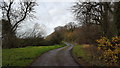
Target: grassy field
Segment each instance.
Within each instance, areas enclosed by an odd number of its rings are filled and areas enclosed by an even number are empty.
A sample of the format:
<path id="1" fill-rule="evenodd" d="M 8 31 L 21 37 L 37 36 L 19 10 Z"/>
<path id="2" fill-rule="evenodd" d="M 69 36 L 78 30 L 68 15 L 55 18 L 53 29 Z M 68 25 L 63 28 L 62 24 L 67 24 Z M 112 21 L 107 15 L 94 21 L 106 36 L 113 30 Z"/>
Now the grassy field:
<path id="1" fill-rule="evenodd" d="M 94 46 L 90 45 L 78 45 L 74 46 L 74 48 L 72 50 L 73 57 L 74 57 L 76 61 L 77 59 L 77 62 L 84 66 L 84 65 L 87 66 L 104 66 L 104 63 L 99 60 L 98 57 L 100 52 L 98 52 Z"/>
<path id="2" fill-rule="evenodd" d="M 30 64 L 37 56 L 39 56 L 44 53 L 50 50 L 62 47 L 65 45 L 56 45 L 54 46 L 30 46 L 22 48 L 18 48 L 8 49 L 3 49 L 2 52 L 2 65 L 5 66 L 26 66 Z"/>

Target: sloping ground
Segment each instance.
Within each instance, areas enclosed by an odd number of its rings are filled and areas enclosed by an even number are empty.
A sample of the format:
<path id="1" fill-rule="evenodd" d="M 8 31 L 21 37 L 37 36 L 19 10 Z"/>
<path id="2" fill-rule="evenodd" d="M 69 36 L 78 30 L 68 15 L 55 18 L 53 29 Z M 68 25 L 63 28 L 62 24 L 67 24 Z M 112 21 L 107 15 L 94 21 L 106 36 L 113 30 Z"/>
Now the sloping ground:
<path id="1" fill-rule="evenodd" d="M 70 51 L 73 47 L 74 46 L 66 43 L 66 44 L 70 46 L 66 46 L 58 49 L 52 50 L 46 53 L 45 53 L 41 56 L 34 62 L 33 62 L 31 66 L 79 66 L 74 60 L 71 55 L 70 52 Z"/>

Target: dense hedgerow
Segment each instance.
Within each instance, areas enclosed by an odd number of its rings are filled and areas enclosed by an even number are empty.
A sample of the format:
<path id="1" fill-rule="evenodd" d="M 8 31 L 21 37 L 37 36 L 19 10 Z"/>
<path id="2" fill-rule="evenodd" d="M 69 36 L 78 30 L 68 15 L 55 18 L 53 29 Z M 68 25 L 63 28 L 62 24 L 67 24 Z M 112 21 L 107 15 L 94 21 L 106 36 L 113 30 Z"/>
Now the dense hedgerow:
<path id="1" fill-rule="evenodd" d="M 99 44 L 98 45 L 98 50 L 102 50 L 103 52 L 99 58 L 99 59 L 103 60 L 108 64 L 110 65 L 115 64 L 120 64 L 120 35 L 119 37 L 115 36 L 117 37 L 112 37 L 112 39 L 109 39 L 105 37 L 100 38 L 102 39 L 96 40 Z"/>

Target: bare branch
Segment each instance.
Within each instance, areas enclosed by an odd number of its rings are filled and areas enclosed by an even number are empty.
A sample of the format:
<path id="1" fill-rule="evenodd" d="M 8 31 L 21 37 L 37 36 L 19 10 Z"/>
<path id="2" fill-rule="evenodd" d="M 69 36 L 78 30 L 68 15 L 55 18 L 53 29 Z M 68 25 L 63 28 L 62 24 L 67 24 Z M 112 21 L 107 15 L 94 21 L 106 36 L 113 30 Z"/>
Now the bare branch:
<path id="1" fill-rule="evenodd" d="M 35 2 L 23 2 L 26 4 L 26 8 L 24 12 L 24 16 L 18 21 L 13 25 L 12 30 L 17 30 L 15 28 L 17 27 L 19 23 L 23 21 L 27 16 L 27 13 L 31 13 L 30 12 L 31 5 Z"/>
<path id="2" fill-rule="evenodd" d="M 7 14 L 8 21 L 11 22 L 10 18 L 10 14 L 9 16 L 11 8 L 11 7 L 13 3 L 13 1 L 11 1 L 8 7 Z"/>

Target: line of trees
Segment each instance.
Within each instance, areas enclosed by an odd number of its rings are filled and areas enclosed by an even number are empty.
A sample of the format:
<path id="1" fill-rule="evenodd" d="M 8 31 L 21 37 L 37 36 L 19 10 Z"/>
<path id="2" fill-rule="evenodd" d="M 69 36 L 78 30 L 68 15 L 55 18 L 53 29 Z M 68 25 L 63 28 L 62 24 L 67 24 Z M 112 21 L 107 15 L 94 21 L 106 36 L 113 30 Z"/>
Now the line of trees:
<path id="1" fill-rule="evenodd" d="M 60 26 L 55 28 L 55 30 L 51 35 L 47 37 L 47 39 L 51 39 L 53 41 L 58 42 L 58 43 L 62 41 L 75 42 L 81 44 L 96 44 L 96 41 L 94 41 L 98 39 L 102 36 L 106 37 L 110 39 L 115 36 L 120 36 L 120 18 L 119 20 L 120 12 L 120 2 L 78 2 L 74 4 L 71 9 L 72 9 L 73 14 L 75 15 L 75 19 L 77 20 L 78 24 L 77 24 L 73 22 L 71 22 L 67 24 L 64 26 Z"/>
<path id="2" fill-rule="evenodd" d="M 39 44 L 46 45 L 58 44 L 62 41 L 75 42 L 81 44 L 96 44 L 95 41 L 97 39 L 101 37 L 102 36 L 104 36 L 110 39 L 111 37 L 116 36 L 120 36 L 120 18 L 119 20 L 120 14 L 120 2 L 82 2 L 78 2 L 73 5 L 71 9 L 72 9 L 73 14 L 75 15 L 75 19 L 77 20 L 79 24 L 72 22 L 69 23 L 64 26 L 62 26 L 56 27 L 54 32 L 45 39 L 44 38 L 42 35 L 43 35 L 43 32 L 40 32 L 38 28 L 38 24 L 35 24 L 35 26 L 27 32 L 24 33 L 18 36 L 17 35 L 17 30 L 19 27 L 21 23 L 22 23 L 29 18 L 34 18 L 33 12 L 34 14 L 34 7 L 37 6 L 37 3 L 33 1 L 23 1 L 23 0 L 17 3 L 14 3 L 14 0 L 9 0 L 9 2 L 5 2 L 4 0 L 0 3 L 0 7 L 2 10 L 3 15 L 2 24 L 2 36 L 3 48 L 7 48 L 20 47 L 28 45 L 41 45 Z M 20 42 L 19 44 L 17 43 Z M 36 44 L 35 42 L 36 40 Z"/>
<path id="3" fill-rule="evenodd" d="M 59 26 L 54 29 L 55 31 L 50 35 L 46 38 L 46 40 L 50 40 L 52 44 L 53 43 L 60 44 L 62 41 L 73 42 L 80 44 L 96 44 L 95 40 L 100 38 L 100 37 L 102 34 L 102 32 L 99 26 L 98 25 L 94 25 L 90 26 L 89 27 L 85 25 L 79 26 L 79 24 L 72 22 L 70 22 L 64 26 Z"/>

